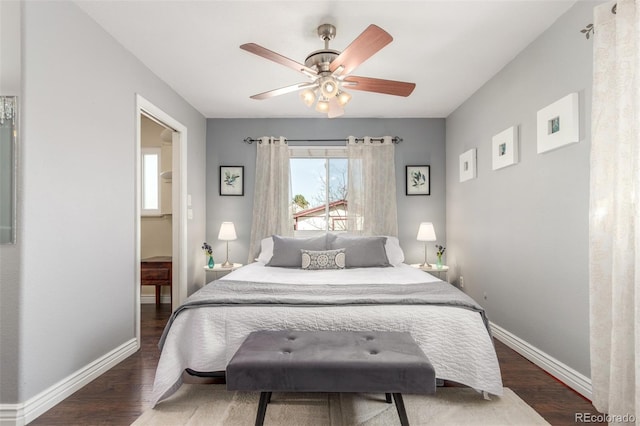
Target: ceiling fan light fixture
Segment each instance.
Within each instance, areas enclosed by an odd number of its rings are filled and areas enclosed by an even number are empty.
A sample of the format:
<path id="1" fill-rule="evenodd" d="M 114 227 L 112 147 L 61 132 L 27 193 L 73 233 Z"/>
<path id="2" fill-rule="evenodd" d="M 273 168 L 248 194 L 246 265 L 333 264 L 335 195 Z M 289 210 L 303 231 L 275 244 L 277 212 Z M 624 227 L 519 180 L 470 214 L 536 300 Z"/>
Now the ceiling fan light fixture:
<path id="1" fill-rule="evenodd" d="M 338 91 L 337 95 L 337 101 L 339 105 L 344 107 L 347 103 L 348 104 L 352 97 L 348 92 L 342 91 Z"/>
<path id="2" fill-rule="evenodd" d="M 323 80 L 320 85 L 320 89 L 322 94 L 325 98 L 329 99 L 337 95 L 339 89 L 338 82 L 334 78 L 330 77 Z"/>
<path id="3" fill-rule="evenodd" d="M 316 97 L 314 90 L 308 89 L 307 89 L 300 93 L 300 97 L 307 107 L 311 107 L 315 101 Z"/>
<path id="4" fill-rule="evenodd" d="M 325 98 L 320 98 L 317 103 L 316 106 L 316 111 L 323 113 L 327 113 L 329 110 L 329 100 Z"/>

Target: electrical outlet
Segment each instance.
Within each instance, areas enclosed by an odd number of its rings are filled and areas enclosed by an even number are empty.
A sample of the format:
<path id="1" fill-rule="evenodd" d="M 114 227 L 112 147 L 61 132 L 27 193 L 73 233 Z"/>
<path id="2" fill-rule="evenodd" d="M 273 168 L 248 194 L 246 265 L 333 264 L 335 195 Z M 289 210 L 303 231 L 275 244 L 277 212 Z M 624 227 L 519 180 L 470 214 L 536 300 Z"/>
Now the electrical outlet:
<path id="1" fill-rule="evenodd" d="M 459 278 L 459 283 L 461 288 L 464 288 L 464 278 L 465 277 L 461 276 Z"/>

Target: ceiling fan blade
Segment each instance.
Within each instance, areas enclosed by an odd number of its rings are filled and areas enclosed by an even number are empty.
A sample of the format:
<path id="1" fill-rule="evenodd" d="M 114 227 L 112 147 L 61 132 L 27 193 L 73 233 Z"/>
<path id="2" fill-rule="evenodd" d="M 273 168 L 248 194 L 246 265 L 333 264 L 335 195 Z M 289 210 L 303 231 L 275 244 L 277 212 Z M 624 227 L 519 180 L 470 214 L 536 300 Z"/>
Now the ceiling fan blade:
<path id="1" fill-rule="evenodd" d="M 247 43 L 240 46 L 241 49 L 290 68 L 302 73 L 310 77 L 316 77 L 318 72 L 306 66 L 272 51 L 254 43 Z"/>
<path id="2" fill-rule="evenodd" d="M 340 67 L 343 66 L 342 75 L 348 74 L 365 61 L 388 44 L 393 40 L 392 36 L 378 26 L 372 24 L 363 31 L 345 50 L 340 53 L 338 57 L 331 62 L 329 71 L 333 72 Z"/>
<path id="3" fill-rule="evenodd" d="M 415 83 L 381 79 L 357 76 L 348 76 L 343 80 L 342 85 L 350 90 L 356 90 L 373 92 L 406 97 L 410 95 L 416 86 Z"/>
<path id="4" fill-rule="evenodd" d="M 328 118 L 333 118 L 341 116 L 344 114 L 344 108 L 340 105 L 335 97 L 334 97 L 329 100 L 329 109 L 327 115 Z"/>
<path id="5" fill-rule="evenodd" d="M 270 98 L 292 92 L 302 89 L 317 86 L 317 84 L 313 82 L 306 83 L 300 83 L 272 90 L 251 96 L 251 99 L 261 100 Z"/>

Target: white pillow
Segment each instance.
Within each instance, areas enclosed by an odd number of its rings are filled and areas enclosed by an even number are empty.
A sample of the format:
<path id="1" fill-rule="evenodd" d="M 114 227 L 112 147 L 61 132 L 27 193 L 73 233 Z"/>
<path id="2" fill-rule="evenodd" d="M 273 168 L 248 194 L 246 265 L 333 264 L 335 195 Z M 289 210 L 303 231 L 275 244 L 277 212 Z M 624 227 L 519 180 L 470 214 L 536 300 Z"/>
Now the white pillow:
<path id="1" fill-rule="evenodd" d="M 257 260 L 258 261 L 265 264 L 269 262 L 273 256 L 273 252 L 274 244 L 272 235 L 261 240 L 261 250 Z"/>
<path id="2" fill-rule="evenodd" d="M 394 266 L 398 266 L 403 263 L 405 259 L 403 251 L 400 246 L 398 238 L 392 236 L 388 236 L 385 245 L 385 249 L 389 263 Z"/>

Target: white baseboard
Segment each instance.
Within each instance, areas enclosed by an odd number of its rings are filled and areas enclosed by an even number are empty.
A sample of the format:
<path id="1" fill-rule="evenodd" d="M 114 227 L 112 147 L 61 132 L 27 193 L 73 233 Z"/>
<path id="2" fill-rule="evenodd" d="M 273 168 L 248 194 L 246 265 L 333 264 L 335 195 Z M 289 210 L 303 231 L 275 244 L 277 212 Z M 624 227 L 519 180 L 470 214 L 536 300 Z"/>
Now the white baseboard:
<path id="1" fill-rule="evenodd" d="M 140 303 L 143 304 L 154 304 L 156 303 L 155 299 L 155 295 L 141 295 L 140 298 Z M 171 303 L 171 296 L 169 295 L 161 295 L 160 300 L 160 302 L 164 304 L 167 303 Z"/>
<path id="2" fill-rule="evenodd" d="M 591 379 L 587 377 L 563 363 L 521 339 L 498 325 L 491 323 L 491 329 L 494 337 L 562 382 L 588 399 L 592 400 L 592 386 Z"/>
<path id="3" fill-rule="evenodd" d="M 23 403 L 13 404 L 0 404 L 0 426 L 22 426 L 32 421 L 75 392 L 134 353 L 140 348 L 136 338 L 130 340 L 62 380 Z"/>

